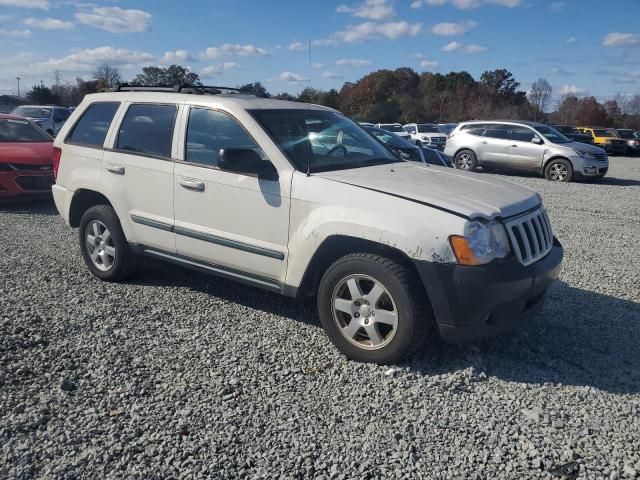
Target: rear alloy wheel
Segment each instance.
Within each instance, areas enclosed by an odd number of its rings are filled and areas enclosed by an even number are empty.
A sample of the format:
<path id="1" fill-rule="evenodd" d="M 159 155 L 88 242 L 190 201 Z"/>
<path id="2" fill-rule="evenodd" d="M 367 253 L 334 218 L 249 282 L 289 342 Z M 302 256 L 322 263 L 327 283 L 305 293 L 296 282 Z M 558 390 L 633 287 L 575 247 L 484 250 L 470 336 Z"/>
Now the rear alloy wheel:
<path id="1" fill-rule="evenodd" d="M 338 349 L 350 359 L 381 364 L 395 363 L 416 350 L 425 340 L 429 327 L 433 322 L 424 303 L 424 293 L 421 289 L 416 275 L 404 266 L 388 258 L 373 254 L 359 253 L 345 256 L 335 261 L 324 274 L 319 284 L 317 297 L 320 320 L 328 336 Z"/>
<path id="2" fill-rule="evenodd" d="M 458 169 L 469 171 L 474 171 L 477 166 L 477 160 L 476 156 L 472 151 L 468 150 L 463 150 L 456 155 L 454 165 Z"/>
<path id="3" fill-rule="evenodd" d="M 547 180 L 559 182 L 571 182 L 573 178 L 573 170 L 572 166 L 570 162 L 564 159 L 557 159 L 549 162 L 545 169 L 545 177 Z"/>
<path id="4" fill-rule="evenodd" d="M 81 252 L 86 264 L 93 275 L 102 280 L 116 282 L 126 279 L 136 271 L 139 263 L 139 257 L 132 250 L 125 236 L 117 216 L 113 208 L 107 205 L 99 205 L 90 208 L 84 213 L 81 219 L 79 229 L 79 237 Z"/>

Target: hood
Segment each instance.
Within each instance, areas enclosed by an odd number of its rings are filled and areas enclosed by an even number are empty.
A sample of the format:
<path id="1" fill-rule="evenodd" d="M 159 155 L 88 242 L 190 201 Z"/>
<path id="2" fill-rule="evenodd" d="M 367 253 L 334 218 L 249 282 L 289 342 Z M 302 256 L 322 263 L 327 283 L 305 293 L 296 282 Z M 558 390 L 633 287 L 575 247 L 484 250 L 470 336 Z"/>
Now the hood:
<path id="1" fill-rule="evenodd" d="M 0 162 L 7 163 L 29 165 L 52 165 L 53 159 L 53 142 L 39 142 L 35 143 L 21 142 L 0 142 Z"/>
<path id="2" fill-rule="evenodd" d="M 604 149 L 593 145 L 579 142 L 568 142 L 570 143 L 558 144 L 553 144 L 553 145 L 572 149 L 576 149 L 590 153 L 595 154 L 601 154 L 606 153 Z"/>
<path id="3" fill-rule="evenodd" d="M 319 173 L 314 175 L 327 179 L 356 186 L 425 204 L 469 218 L 481 217 L 487 219 L 498 217 L 506 218 L 528 210 L 540 204 L 541 200 L 537 193 L 527 188 L 480 174 L 440 167 L 429 166 L 412 162 L 401 163 Z"/>

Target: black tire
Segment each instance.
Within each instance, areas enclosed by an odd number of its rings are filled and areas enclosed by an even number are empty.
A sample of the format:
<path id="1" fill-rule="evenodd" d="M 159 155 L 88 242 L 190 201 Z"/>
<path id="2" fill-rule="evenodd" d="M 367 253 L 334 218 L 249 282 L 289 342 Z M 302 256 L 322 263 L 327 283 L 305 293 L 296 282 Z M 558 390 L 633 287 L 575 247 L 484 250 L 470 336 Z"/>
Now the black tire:
<path id="1" fill-rule="evenodd" d="M 356 253 L 339 258 L 326 270 L 319 284 L 317 299 L 320 319 L 326 333 L 337 348 L 350 359 L 362 362 L 382 364 L 392 364 L 413 353 L 426 341 L 433 320 L 417 276 L 406 267 L 390 259 L 378 255 L 365 253 Z M 355 342 L 358 337 L 368 337 L 366 328 L 375 327 L 382 338 L 383 327 L 387 328 L 384 323 L 375 323 L 375 311 L 381 319 L 380 304 L 370 305 L 373 313 L 365 319 L 363 313 L 357 321 L 368 323 L 370 317 L 372 325 L 358 327 L 358 332 L 350 341 L 342 331 L 347 329 L 359 314 L 348 314 L 336 311 L 334 317 L 334 297 L 349 276 L 368 277 L 381 285 L 385 290 L 380 301 L 387 301 L 387 305 L 393 305 L 393 312 L 397 319 L 393 335 L 388 333 L 384 341 L 375 349 L 371 346 L 359 346 Z M 343 319 L 347 319 L 349 323 L 343 327 L 338 325 Z M 363 293 L 368 279 L 361 279 Z"/>
<path id="2" fill-rule="evenodd" d="M 454 159 L 454 168 L 469 171 L 475 171 L 478 166 L 477 157 L 473 151 L 469 150 L 462 150 L 457 153 Z"/>
<path id="3" fill-rule="evenodd" d="M 568 160 L 560 158 L 551 160 L 545 167 L 544 171 L 544 175 L 547 180 L 561 182 L 572 182 L 574 175 L 572 164 Z M 559 172 L 566 172 L 563 174 Z"/>
<path id="4" fill-rule="evenodd" d="M 94 276 L 104 281 L 117 282 L 127 279 L 137 271 L 139 264 L 139 256 L 133 252 L 125 236 L 118 218 L 113 208 L 107 205 L 98 205 L 88 209 L 82 216 L 79 227 L 79 239 L 81 252 L 84 260 L 89 269 Z M 88 229 L 96 222 L 103 224 L 110 234 L 110 244 L 115 250 L 113 261 L 107 269 L 100 269 L 92 260 L 87 238 Z"/>

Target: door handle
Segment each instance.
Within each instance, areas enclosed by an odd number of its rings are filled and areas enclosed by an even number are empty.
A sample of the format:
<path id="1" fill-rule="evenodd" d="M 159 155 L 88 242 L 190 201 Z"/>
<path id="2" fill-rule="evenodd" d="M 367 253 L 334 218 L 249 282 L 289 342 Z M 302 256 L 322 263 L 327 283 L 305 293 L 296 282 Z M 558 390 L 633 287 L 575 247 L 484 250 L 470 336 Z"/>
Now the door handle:
<path id="1" fill-rule="evenodd" d="M 488 142 L 486 141 L 482 141 L 481 143 L 486 145 Z"/>
<path id="2" fill-rule="evenodd" d="M 513 144 L 510 146 L 514 147 L 518 147 L 518 145 L 517 144 Z"/>
<path id="3" fill-rule="evenodd" d="M 119 165 L 107 164 L 105 167 L 106 170 L 113 173 L 121 175 L 124 175 L 125 171 L 124 167 Z"/>
<path id="4" fill-rule="evenodd" d="M 179 183 L 183 188 L 196 191 L 203 191 L 205 190 L 205 186 L 204 182 L 190 179 L 186 179 L 184 178 L 179 181 Z"/>

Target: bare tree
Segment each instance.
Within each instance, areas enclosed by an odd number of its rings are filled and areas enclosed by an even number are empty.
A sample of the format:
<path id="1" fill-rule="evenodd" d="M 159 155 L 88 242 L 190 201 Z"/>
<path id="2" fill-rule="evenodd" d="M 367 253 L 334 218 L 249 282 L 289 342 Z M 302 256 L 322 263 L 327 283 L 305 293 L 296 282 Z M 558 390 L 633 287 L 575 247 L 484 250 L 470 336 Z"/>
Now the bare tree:
<path id="1" fill-rule="evenodd" d="M 540 120 L 544 115 L 545 108 L 551 98 L 552 88 L 546 79 L 541 78 L 534 82 L 531 88 L 527 94 L 529 100 L 535 110 L 535 120 Z"/>
<path id="2" fill-rule="evenodd" d="M 99 82 L 103 88 L 110 88 L 122 82 L 122 78 L 118 68 L 107 64 L 102 64 L 104 65 L 99 66 L 94 73 L 94 79 Z"/>

